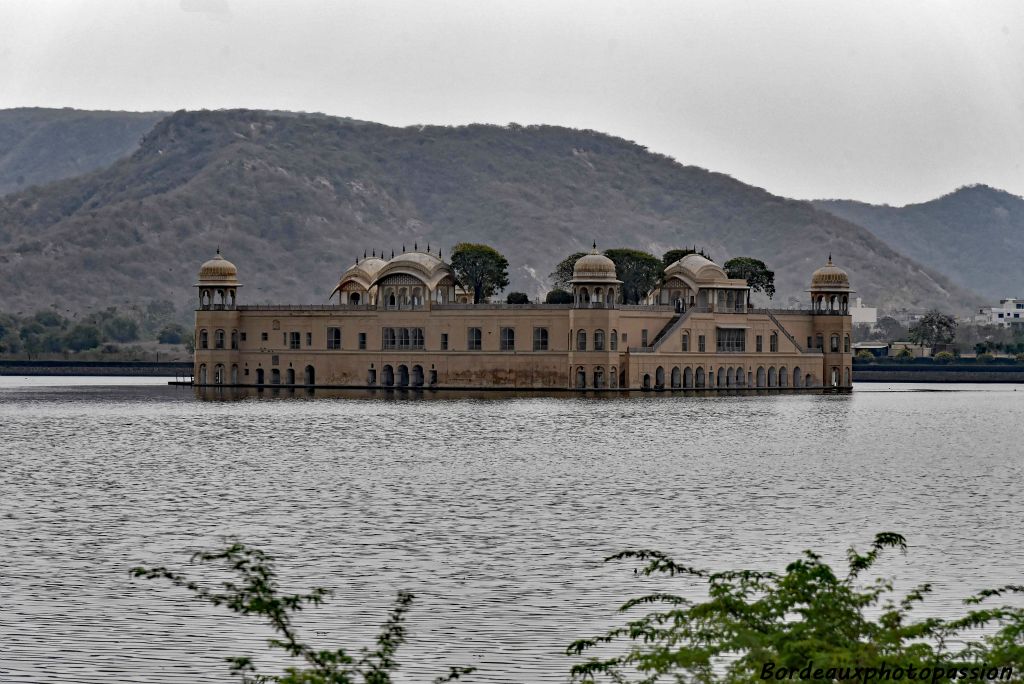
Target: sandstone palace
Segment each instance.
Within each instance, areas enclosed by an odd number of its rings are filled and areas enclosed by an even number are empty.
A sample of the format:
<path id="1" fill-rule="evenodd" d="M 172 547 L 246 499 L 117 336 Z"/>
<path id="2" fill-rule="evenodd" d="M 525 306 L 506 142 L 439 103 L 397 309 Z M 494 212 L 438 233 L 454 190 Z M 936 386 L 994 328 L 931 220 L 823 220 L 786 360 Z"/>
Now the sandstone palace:
<path id="1" fill-rule="evenodd" d="M 614 262 L 595 251 L 576 261 L 572 278 L 573 304 L 473 304 L 454 278 L 450 266 L 435 254 L 413 250 L 389 259 L 363 258 L 342 275 L 328 305 L 239 305 L 238 269 L 219 254 L 202 265 L 199 274 L 194 378 L 197 385 L 574 390 L 639 390 L 851 387 L 851 325 L 848 275 L 830 261 L 812 274 L 806 311 L 754 309 L 746 280 L 730 279 L 720 265 L 693 253 L 666 267 L 661 285 L 640 305 L 623 305 Z"/>

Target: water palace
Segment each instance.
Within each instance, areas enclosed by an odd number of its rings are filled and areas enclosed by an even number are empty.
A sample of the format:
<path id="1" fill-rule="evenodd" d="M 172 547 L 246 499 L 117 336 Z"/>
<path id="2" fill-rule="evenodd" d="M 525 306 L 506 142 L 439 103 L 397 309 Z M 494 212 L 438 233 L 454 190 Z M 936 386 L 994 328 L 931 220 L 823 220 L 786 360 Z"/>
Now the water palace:
<path id="1" fill-rule="evenodd" d="M 623 305 L 614 262 L 595 250 L 574 263 L 572 304 L 474 304 L 454 278 L 450 266 L 435 254 L 413 250 L 385 260 L 375 257 L 361 259 L 341 276 L 327 305 L 238 305 L 238 270 L 219 253 L 199 269 L 194 376 L 196 385 L 573 390 L 627 390 L 851 387 L 851 346 L 850 285 L 847 273 L 829 262 L 811 275 L 809 309 L 795 311 L 752 308 L 746 280 L 729 278 L 723 268 L 699 254 L 689 254 L 666 268 L 662 284 L 640 305 Z"/>

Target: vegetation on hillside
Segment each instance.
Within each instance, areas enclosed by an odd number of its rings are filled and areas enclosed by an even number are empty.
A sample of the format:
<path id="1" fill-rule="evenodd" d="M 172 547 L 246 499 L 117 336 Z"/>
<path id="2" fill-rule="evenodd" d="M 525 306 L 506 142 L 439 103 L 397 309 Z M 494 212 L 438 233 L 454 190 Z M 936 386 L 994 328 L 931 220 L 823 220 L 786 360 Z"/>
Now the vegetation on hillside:
<path id="1" fill-rule="evenodd" d="M 132 342 L 155 341 L 161 344 L 192 344 L 192 331 L 181 325 L 179 314 L 170 302 L 161 300 L 151 301 L 143 308 L 122 311 L 113 307 L 84 316 L 65 317 L 53 310 L 45 309 L 26 315 L 0 313 L 0 355 L 34 358 L 44 355 L 75 353 L 99 349 L 106 353 L 130 351 Z"/>
<path id="2" fill-rule="evenodd" d="M 865 227 L 900 252 L 910 255 L 919 263 L 948 275 L 953 282 L 985 295 L 994 303 L 1000 298 L 1015 295 L 1020 289 L 1020 265 L 1024 257 L 1024 198 L 983 185 L 975 185 L 961 188 L 944 196 L 927 202 L 900 207 L 878 206 L 844 200 L 816 201 L 816 206 L 837 216 Z"/>
<path id="3" fill-rule="evenodd" d="M 131 156 L 100 171 L 0 198 L 0 297 L 9 311 L 56 304 L 77 311 L 120 305 L 133 296 L 188 302 L 197 267 L 218 247 L 240 268 L 242 303 L 323 302 L 341 271 L 364 249 L 390 250 L 417 241 L 447 248 L 459 242 L 489 243 L 509 259 L 509 286 L 534 296 L 547 289 L 546 277 L 559 257 L 592 244 L 631 244 L 656 255 L 681 244 L 701 244 L 722 259 L 753 253 L 776 269 L 776 288 L 782 297 L 804 291 L 810 276 L 831 250 L 865 299 L 880 306 L 959 308 L 976 303 L 974 295 L 906 259 L 863 229 L 803 202 L 778 197 L 720 174 L 680 164 L 632 142 L 590 131 L 548 126 L 389 127 L 323 116 L 241 111 L 178 112 L 160 121 Z"/>
<path id="4" fill-rule="evenodd" d="M 0 195 L 87 173 L 107 166 L 133 152 L 142 138 L 166 113 L 156 112 L 86 111 L 71 109 L 20 108 L 0 110 Z"/>

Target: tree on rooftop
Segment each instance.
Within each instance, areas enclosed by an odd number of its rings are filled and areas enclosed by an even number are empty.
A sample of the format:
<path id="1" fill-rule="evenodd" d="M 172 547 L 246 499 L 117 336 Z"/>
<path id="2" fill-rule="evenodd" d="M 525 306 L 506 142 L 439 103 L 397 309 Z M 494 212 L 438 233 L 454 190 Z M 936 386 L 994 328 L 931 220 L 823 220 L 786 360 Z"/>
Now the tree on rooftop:
<path id="1" fill-rule="evenodd" d="M 775 292 L 774 279 L 774 272 L 768 269 L 764 262 L 751 257 L 735 257 L 725 262 L 724 269 L 730 278 L 745 279 L 753 292 L 762 292 L 770 298 L 774 297 Z"/>
<path id="2" fill-rule="evenodd" d="M 586 255 L 586 252 L 574 252 L 560 261 L 556 266 L 553 272 L 548 275 L 552 285 L 555 289 L 567 291 L 571 289 L 571 282 L 573 275 L 573 271 L 576 261 L 580 258 Z"/>
<path id="3" fill-rule="evenodd" d="M 489 245 L 469 243 L 459 243 L 454 247 L 450 263 L 455 276 L 461 285 L 474 293 L 474 303 L 481 303 L 509 285 L 507 259 Z"/>
<path id="4" fill-rule="evenodd" d="M 615 263 L 617 278 L 622 281 L 622 289 L 623 303 L 630 304 L 639 304 L 658 283 L 662 276 L 664 269 L 663 262 L 650 253 L 639 250 L 623 248 L 605 250 L 604 254 Z"/>

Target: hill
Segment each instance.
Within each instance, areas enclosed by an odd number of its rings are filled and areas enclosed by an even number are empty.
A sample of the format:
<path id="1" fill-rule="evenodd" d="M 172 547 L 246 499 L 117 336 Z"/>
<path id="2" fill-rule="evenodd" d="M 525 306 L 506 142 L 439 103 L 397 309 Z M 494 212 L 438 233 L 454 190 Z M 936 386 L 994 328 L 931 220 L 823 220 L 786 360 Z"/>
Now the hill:
<path id="1" fill-rule="evenodd" d="M 946 274 L 955 282 L 987 296 L 991 304 L 1003 297 L 1024 296 L 1024 272 L 1020 269 L 1024 258 L 1024 198 L 983 185 L 966 186 L 932 201 L 900 207 L 880 206 L 845 200 L 816 200 L 815 205 L 837 216 L 862 225 L 901 252 L 913 255 L 920 263 Z"/>
<path id="2" fill-rule="evenodd" d="M 244 302 L 323 302 L 341 272 L 366 250 L 397 251 L 416 242 L 446 249 L 462 239 L 492 244 L 510 258 L 512 288 L 535 294 L 547 288 L 547 275 L 558 260 L 596 240 L 600 247 L 633 246 L 659 254 L 670 248 L 698 243 L 720 262 L 734 255 L 757 255 L 777 271 L 777 301 L 803 293 L 811 273 L 831 252 L 867 300 L 885 306 L 962 308 L 975 304 L 976 296 L 903 257 L 866 230 L 806 203 L 775 196 L 719 173 L 681 164 L 628 141 L 591 131 L 545 126 L 393 127 L 316 115 L 240 111 L 178 112 L 160 121 L 131 156 L 90 174 L 0 198 L 0 297 L 8 310 L 31 310 L 52 304 L 64 309 L 85 310 L 158 297 L 191 308 L 195 270 L 219 246 L 239 266 Z"/>
<path id="3" fill-rule="evenodd" d="M 151 112 L 86 111 L 70 109 L 19 108 L 0 110 L 0 195 L 61 179 L 76 176 L 107 166 L 137 149 L 141 138 L 167 113 Z"/>

